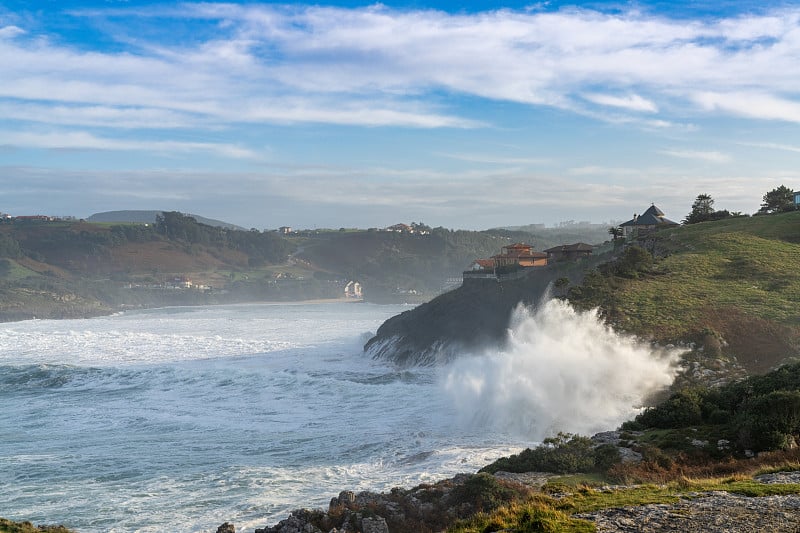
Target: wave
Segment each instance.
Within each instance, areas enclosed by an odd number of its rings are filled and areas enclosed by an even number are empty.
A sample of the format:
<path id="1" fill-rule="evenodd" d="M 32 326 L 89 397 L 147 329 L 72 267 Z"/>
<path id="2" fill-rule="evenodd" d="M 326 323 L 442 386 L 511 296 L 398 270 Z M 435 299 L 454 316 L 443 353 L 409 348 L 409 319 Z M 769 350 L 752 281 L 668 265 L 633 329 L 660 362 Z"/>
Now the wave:
<path id="1" fill-rule="evenodd" d="M 450 363 L 444 371 L 443 385 L 456 405 L 463 420 L 480 427 L 487 427 L 536 440 L 559 431 L 588 434 L 612 428 L 635 415 L 647 397 L 671 384 L 677 370 L 678 351 L 662 349 L 618 333 L 603 323 L 596 311 L 579 312 L 562 300 L 548 300 L 536 310 L 520 306 L 514 311 L 506 348 L 461 358 Z"/>

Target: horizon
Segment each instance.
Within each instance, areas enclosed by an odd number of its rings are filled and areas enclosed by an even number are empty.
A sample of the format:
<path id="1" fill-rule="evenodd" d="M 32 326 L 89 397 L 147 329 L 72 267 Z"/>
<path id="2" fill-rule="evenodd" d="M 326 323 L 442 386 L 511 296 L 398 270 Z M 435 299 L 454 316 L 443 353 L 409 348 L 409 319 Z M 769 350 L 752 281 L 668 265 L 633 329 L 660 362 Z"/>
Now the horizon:
<path id="1" fill-rule="evenodd" d="M 345 0 L 321 4 L 256 2 L 185 2 L 73 0 L 41 3 L 35 10 L 22 0 L 9 0 L 0 7 L 0 65 L 6 78 L 0 89 L 0 189 L 5 213 L 80 217 L 104 211 L 143 210 L 157 204 L 246 227 L 382 228 L 401 221 L 421 221 L 433 227 L 476 229 L 578 221 L 624 221 L 655 203 L 673 220 L 683 220 L 698 194 L 711 194 L 717 209 L 756 213 L 765 193 L 780 185 L 800 189 L 800 73 L 794 63 L 800 51 L 800 7 L 789 2 L 663 2 L 476 2 L 467 8 L 449 1 L 368 3 Z"/>

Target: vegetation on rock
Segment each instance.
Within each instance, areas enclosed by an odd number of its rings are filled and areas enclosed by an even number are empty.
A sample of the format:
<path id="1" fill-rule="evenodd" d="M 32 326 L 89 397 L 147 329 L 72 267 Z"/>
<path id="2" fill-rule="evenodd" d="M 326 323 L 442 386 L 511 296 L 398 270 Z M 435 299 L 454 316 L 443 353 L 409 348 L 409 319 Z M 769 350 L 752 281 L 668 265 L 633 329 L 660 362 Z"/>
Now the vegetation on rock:
<path id="1" fill-rule="evenodd" d="M 73 533 L 73 531 L 63 526 L 51 526 L 43 525 L 35 526 L 29 522 L 14 522 L 6 519 L 0 518 L 0 533 Z"/>

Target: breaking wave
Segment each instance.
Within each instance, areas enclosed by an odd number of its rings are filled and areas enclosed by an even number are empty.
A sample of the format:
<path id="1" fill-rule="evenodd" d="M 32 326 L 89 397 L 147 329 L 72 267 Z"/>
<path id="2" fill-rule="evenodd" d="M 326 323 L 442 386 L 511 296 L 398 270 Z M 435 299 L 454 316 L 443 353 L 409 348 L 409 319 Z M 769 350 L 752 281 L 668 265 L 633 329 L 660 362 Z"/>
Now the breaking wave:
<path id="1" fill-rule="evenodd" d="M 444 371 L 444 386 L 453 399 L 462 418 L 468 423 L 537 440 L 560 431 L 587 434 L 609 429 L 634 416 L 647 396 L 670 385 L 675 376 L 679 352 L 654 347 L 631 336 L 619 334 L 602 322 L 595 311 L 579 312 L 562 300 L 549 300 L 535 310 L 519 306 L 514 312 L 506 346 L 502 351 L 461 358 L 452 362 Z"/>

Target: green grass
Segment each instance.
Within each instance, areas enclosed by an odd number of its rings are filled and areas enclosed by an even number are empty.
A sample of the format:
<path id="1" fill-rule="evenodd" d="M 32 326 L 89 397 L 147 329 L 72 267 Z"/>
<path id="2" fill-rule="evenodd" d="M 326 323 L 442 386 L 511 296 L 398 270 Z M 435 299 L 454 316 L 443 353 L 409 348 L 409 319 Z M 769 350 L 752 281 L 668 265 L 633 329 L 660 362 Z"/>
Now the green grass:
<path id="1" fill-rule="evenodd" d="M 800 313 L 797 303 L 800 299 L 800 245 L 746 234 L 720 233 L 710 235 L 692 251 L 679 252 L 664 259 L 657 266 L 658 275 L 648 277 L 642 282 L 630 281 L 620 294 L 620 304 L 627 318 L 626 326 L 639 331 L 645 331 L 657 338 L 678 338 L 687 334 L 694 324 L 701 322 L 710 310 L 738 309 L 742 313 L 788 325 L 797 325 Z M 697 239 L 696 235 L 678 233 L 677 229 L 673 238 L 685 245 Z"/>
<path id="2" fill-rule="evenodd" d="M 0 277 L 3 281 L 10 282 L 16 282 L 31 277 L 38 277 L 40 274 L 21 265 L 12 259 L 7 259 L 9 265 L 9 269 L 5 274 Z"/>
<path id="3" fill-rule="evenodd" d="M 449 533 L 479 533 L 506 530 L 518 532 L 546 532 L 595 531 L 594 524 L 588 521 L 576 519 L 572 515 L 612 508 L 675 503 L 682 498 L 691 498 L 702 492 L 723 491 L 750 497 L 759 497 L 794 494 L 800 494 L 800 484 L 765 484 L 739 475 L 730 478 L 692 480 L 686 479 L 664 485 L 645 485 L 623 488 L 594 488 L 583 485 L 564 485 L 560 497 L 556 498 L 541 494 L 535 494 L 527 501 L 506 506 L 490 514 L 479 514 L 450 528 Z"/>
<path id="4" fill-rule="evenodd" d="M 606 276 L 609 285 L 600 297 L 575 295 L 573 302 L 579 307 L 602 306 L 614 327 L 660 343 L 701 342 L 705 332 L 713 332 L 728 343 L 723 354 L 736 356 L 750 371 L 765 371 L 789 357 L 800 353 L 800 211 L 776 215 L 738 218 L 679 227 L 656 234 L 654 244 L 660 258 L 649 271 L 640 273 L 632 279 Z"/>

